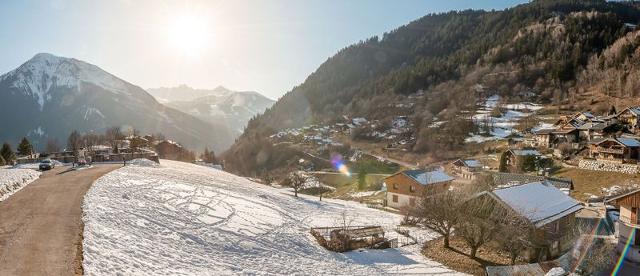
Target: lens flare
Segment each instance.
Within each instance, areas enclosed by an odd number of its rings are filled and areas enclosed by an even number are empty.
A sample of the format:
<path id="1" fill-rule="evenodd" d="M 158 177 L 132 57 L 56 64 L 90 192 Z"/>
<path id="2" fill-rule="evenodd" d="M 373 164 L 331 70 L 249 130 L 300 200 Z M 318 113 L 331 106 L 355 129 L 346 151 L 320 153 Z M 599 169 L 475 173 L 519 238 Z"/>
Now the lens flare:
<path id="1" fill-rule="evenodd" d="M 631 244 L 634 239 L 635 233 L 637 231 L 633 230 L 630 234 L 623 251 L 622 252 L 619 259 L 616 264 L 614 269 L 611 274 L 612 275 L 618 275 L 619 271 L 622 266 L 625 257 L 628 251 L 631 246 Z"/>
<path id="2" fill-rule="evenodd" d="M 350 177 L 351 175 L 351 173 L 345 163 L 341 155 L 339 154 L 334 154 L 331 159 L 331 162 L 334 168 L 335 169 L 341 173 L 345 175 Z"/>

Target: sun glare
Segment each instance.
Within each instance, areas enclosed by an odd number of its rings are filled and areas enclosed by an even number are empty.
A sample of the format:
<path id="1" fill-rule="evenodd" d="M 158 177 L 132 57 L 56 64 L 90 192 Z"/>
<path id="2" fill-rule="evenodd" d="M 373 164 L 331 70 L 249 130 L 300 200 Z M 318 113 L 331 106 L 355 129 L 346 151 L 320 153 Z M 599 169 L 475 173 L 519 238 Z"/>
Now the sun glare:
<path id="1" fill-rule="evenodd" d="M 171 45 L 184 54 L 189 57 L 196 57 L 202 54 L 202 53 L 207 47 L 210 39 L 210 35 L 207 22 L 204 17 L 201 17 L 193 15 L 183 15 L 176 17 L 171 23 L 170 21 L 168 38 Z"/>

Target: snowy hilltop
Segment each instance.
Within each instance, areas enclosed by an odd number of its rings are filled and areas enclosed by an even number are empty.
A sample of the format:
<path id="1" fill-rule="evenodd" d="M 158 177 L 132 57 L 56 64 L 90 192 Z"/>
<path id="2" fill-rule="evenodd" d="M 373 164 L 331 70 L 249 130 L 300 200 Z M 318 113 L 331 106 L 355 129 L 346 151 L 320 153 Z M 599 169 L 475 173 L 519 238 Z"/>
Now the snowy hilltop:
<path id="1" fill-rule="evenodd" d="M 347 218 L 352 225 L 382 225 L 390 236 L 403 217 L 391 213 L 368 208 L 358 203 L 335 200 L 318 201 L 315 197 L 294 198 L 289 190 L 265 186 L 225 172 L 191 164 L 162 160 L 160 168 L 141 166 L 128 166 L 112 172 L 99 179 L 84 198 L 84 270 L 87 275 L 217 275 L 226 274 L 288 275 L 292 274 L 317 275 L 442 274 L 457 274 L 420 254 L 420 245 L 411 245 L 396 249 L 372 250 L 344 253 L 331 252 L 318 245 L 309 233 L 310 227 L 337 225 L 342 218 Z M 425 230 L 415 230 L 421 241 L 436 238 L 435 234 Z"/>

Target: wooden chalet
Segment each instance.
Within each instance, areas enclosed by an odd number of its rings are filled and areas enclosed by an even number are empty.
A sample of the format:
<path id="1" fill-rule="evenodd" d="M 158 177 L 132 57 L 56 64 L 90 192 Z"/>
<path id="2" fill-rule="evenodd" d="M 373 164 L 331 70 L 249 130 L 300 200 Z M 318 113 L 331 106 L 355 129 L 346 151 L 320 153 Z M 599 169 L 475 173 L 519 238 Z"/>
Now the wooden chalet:
<path id="1" fill-rule="evenodd" d="M 464 179 L 472 180 L 476 178 L 477 173 L 483 170 L 483 166 L 480 161 L 472 159 L 458 159 L 452 163 L 452 170 L 454 174 Z"/>
<path id="2" fill-rule="evenodd" d="M 527 158 L 535 158 L 537 159 L 542 158 L 542 154 L 536 150 L 532 149 L 510 149 L 504 153 L 506 161 L 506 170 L 509 172 L 522 172 L 523 164 Z"/>
<path id="3" fill-rule="evenodd" d="M 607 202 L 620 208 L 620 216 L 617 222 L 617 235 L 618 241 L 617 250 L 620 254 L 624 249 L 628 241 L 630 244 L 630 248 L 624 258 L 633 262 L 640 262 L 640 218 L 639 214 L 640 206 L 640 189 L 639 189 L 608 199 Z"/>
<path id="4" fill-rule="evenodd" d="M 489 213 L 499 219 L 511 213 L 528 223 L 530 232 L 527 236 L 530 246 L 523 255 L 530 261 L 543 261 L 556 258 L 572 248 L 576 237 L 574 233 L 575 221 L 575 214 L 584 207 L 581 204 L 558 189 L 547 183 L 541 182 L 535 182 L 482 192 L 470 200 L 488 200 L 498 204 L 485 204 L 483 208 L 490 208 L 481 212 Z"/>
<path id="5" fill-rule="evenodd" d="M 640 141 L 633 138 L 620 137 L 616 138 L 607 138 L 594 141 L 589 145 L 590 157 L 600 161 L 605 161 L 625 163 L 637 163 L 639 156 L 638 152 L 640 149 Z"/>
<path id="6" fill-rule="evenodd" d="M 640 133 L 640 106 L 636 106 L 634 107 L 629 107 L 623 110 L 616 115 L 617 120 L 621 123 L 627 125 L 630 132 L 636 133 Z"/>
<path id="7" fill-rule="evenodd" d="M 398 209 L 405 207 L 413 207 L 417 205 L 419 200 L 425 192 L 430 192 L 435 193 L 447 191 L 450 187 L 450 185 L 454 178 L 439 170 L 432 171 L 422 170 L 407 170 L 391 175 L 383 180 L 387 190 L 386 195 L 386 205 Z"/>

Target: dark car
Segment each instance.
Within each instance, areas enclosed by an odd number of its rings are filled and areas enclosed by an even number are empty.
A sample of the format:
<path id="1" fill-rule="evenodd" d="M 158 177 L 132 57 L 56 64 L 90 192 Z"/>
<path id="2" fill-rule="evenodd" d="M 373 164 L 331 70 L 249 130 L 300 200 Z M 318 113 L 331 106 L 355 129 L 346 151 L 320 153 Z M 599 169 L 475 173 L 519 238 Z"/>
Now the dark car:
<path id="1" fill-rule="evenodd" d="M 39 165 L 39 169 L 43 171 L 47 170 L 51 170 L 51 169 L 55 168 L 55 164 L 49 159 L 46 159 L 42 161 L 41 162 Z"/>

